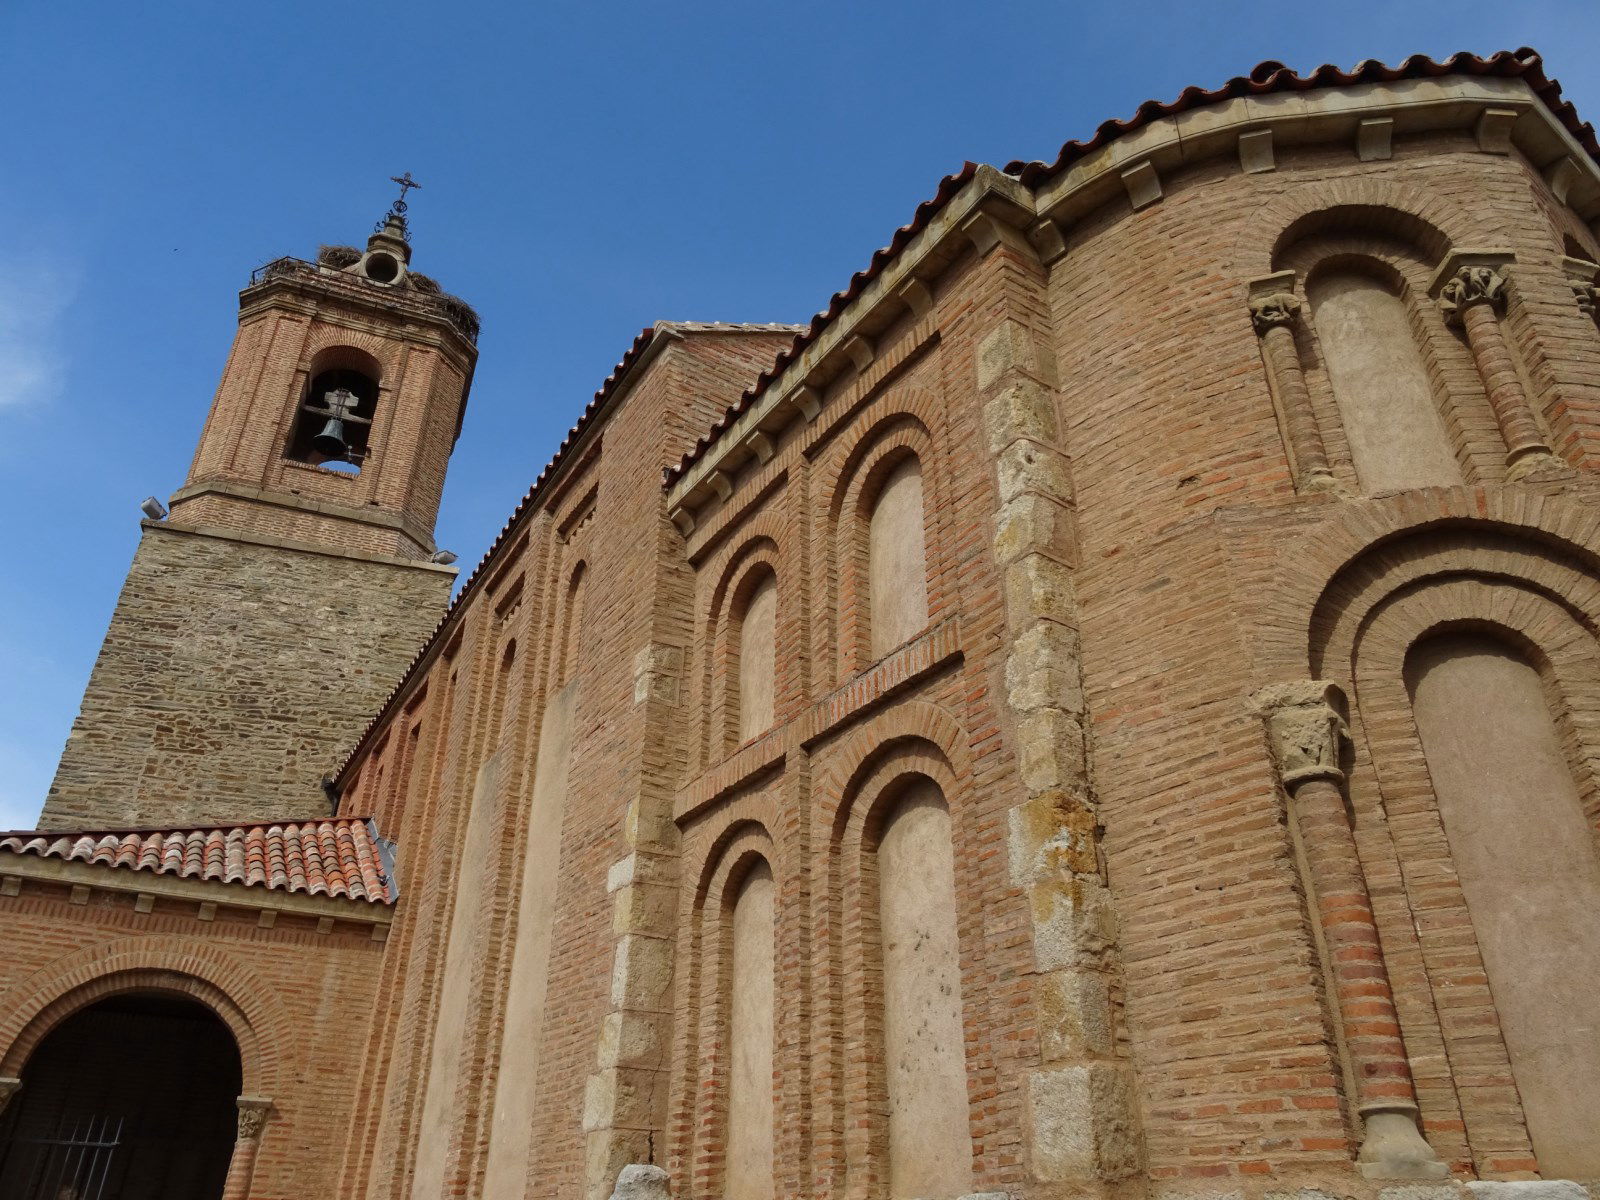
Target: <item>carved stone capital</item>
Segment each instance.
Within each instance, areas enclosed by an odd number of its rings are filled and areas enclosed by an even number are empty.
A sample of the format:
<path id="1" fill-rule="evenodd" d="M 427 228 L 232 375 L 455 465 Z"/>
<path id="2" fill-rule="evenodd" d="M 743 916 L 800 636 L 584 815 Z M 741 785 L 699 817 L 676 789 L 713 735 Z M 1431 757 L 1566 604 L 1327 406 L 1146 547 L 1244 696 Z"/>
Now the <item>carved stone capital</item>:
<path id="1" fill-rule="evenodd" d="M 1250 300 L 1249 307 L 1253 328 L 1258 335 L 1265 335 L 1269 329 L 1278 326 L 1291 326 L 1298 316 L 1301 305 L 1299 299 L 1290 293 L 1275 293 L 1255 297 Z"/>
<path id="2" fill-rule="evenodd" d="M 263 1097 L 241 1096 L 236 1101 L 238 1110 L 237 1137 L 240 1142 L 259 1140 L 268 1120 L 273 1104 L 271 1099 Z"/>
<path id="3" fill-rule="evenodd" d="M 1592 283 L 1577 281 L 1571 281 L 1571 287 L 1576 305 L 1581 313 L 1585 316 L 1593 319 L 1600 304 L 1600 287 Z"/>
<path id="4" fill-rule="evenodd" d="M 1506 278 L 1502 272 L 1494 267 L 1479 265 L 1468 265 L 1458 269 L 1443 286 L 1439 294 L 1439 304 L 1447 322 L 1458 322 L 1466 308 L 1479 304 L 1489 304 L 1497 313 L 1504 311 Z"/>
<path id="5" fill-rule="evenodd" d="M 4 1112 L 11 1099 L 22 1088 L 22 1082 L 20 1078 L 12 1077 L 0 1077 L 0 1113 Z"/>
<path id="6" fill-rule="evenodd" d="M 1253 705 L 1266 724 L 1269 747 L 1286 791 L 1311 779 L 1325 779 L 1339 784 L 1344 778 L 1339 755 L 1348 730 L 1341 712 L 1342 694 L 1337 686 L 1326 681 L 1308 680 L 1271 686 L 1255 694 Z"/>

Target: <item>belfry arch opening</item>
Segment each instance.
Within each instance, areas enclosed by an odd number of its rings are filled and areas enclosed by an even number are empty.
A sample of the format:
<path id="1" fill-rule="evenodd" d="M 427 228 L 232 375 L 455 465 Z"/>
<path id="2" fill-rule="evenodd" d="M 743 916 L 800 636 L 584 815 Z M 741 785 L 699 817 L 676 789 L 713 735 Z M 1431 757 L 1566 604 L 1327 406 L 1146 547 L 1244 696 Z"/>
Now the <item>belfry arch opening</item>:
<path id="1" fill-rule="evenodd" d="M 210 1008 L 192 999 L 159 991 L 134 991 L 111 996 L 77 1011 L 50 1031 L 33 1050 L 21 1071 L 22 1086 L 0 1120 L 0 1196 L 22 1200 L 220 1200 L 235 1143 L 242 1072 L 240 1054 L 232 1033 Z"/>
<path id="2" fill-rule="evenodd" d="M 380 393 L 380 364 L 369 355 L 350 348 L 336 348 L 319 354 L 311 365 L 305 390 L 298 407 L 287 452 L 288 459 L 347 473 L 359 473 L 370 451 L 371 433 Z"/>

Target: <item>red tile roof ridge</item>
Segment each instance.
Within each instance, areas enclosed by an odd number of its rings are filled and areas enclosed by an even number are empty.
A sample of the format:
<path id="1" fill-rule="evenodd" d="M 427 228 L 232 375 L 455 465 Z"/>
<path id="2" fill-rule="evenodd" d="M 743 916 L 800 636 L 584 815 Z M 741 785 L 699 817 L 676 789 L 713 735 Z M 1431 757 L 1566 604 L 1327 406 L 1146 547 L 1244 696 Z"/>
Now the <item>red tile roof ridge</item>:
<path id="1" fill-rule="evenodd" d="M 1129 119 L 1104 121 L 1088 141 L 1070 140 L 1063 145 L 1054 161 L 1012 161 L 1003 170 L 1031 188 L 1057 174 L 1081 158 L 1121 136 L 1163 117 L 1176 115 L 1201 106 L 1245 96 L 1417 78 L 1433 78 L 1451 74 L 1521 78 L 1589 154 L 1600 162 L 1600 144 L 1591 125 L 1579 119 L 1573 104 L 1562 99 L 1560 83 L 1543 75 L 1542 55 L 1528 46 L 1512 51 L 1501 50 L 1483 58 L 1462 50 L 1441 61 L 1418 53 L 1391 67 L 1375 59 L 1364 60 L 1348 71 L 1326 63 L 1303 75 L 1275 60 L 1262 61 L 1245 76 L 1236 76 L 1215 89 L 1188 87 L 1172 101 L 1146 100 Z"/>
<path id="2" fill-rule="evenodd" d="M 398 891 L 384 864 L 384 850 L 371 817 L 346 816 L 167 829 L 32 830 L 0 832 L 0 852 L 82 862 L 86 864 L 317 896 L 325 896 L 393 905 Z"/>

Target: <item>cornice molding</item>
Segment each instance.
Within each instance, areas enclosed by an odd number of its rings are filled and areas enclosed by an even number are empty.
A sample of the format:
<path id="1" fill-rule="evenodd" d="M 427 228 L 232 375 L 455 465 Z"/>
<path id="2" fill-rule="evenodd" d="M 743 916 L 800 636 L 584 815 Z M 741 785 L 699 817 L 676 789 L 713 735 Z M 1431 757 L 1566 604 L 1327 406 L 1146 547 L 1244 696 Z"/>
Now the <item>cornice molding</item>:
<path id="1" fill-rule="evenodd" d="M 1449 75 L 1240 97 L 1152 120 L 1084 157 L 1034 191 L 991 166 L 979 166 L 969 182 L 819 336 L 667 489 L 668 512 L 681 531 L 694 530 L 697 510 L 716 498 L 752 454 L 752 435 L 759 434 L 773 445 L 793 422 L 815 420 L 823 388 L 859 355 L 864 329 L 884 324 L 883 309 L 899 313 L 909 302 L 904 293 L 920 294 L 972 244 L 981 255 L 998 246 L 1028 248 L 1046 265 L 1066 257 L 1064 235 L 1074 223 L 1114 202 L 1135 210 L 1163 202 L 1162 175 L 1212 159 L 1231 156 L 1244 171 L 1275 171 L 1286 152 L 1302 146 L 1348 143 L 1355 162 L 1389 158 L 1396 138 L 1455 130 L 1473 136 L 1483 154 L 1521 153 L 1570 207 L 1591 226 L 1600 220 L 1600 168 L 1522 79 Z"/>

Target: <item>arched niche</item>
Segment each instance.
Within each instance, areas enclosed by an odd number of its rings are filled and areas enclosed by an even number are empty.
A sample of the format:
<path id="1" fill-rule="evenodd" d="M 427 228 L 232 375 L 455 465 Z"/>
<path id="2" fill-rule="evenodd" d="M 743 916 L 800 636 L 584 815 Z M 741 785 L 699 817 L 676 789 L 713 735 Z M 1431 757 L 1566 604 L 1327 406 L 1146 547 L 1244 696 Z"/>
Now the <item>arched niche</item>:
<path id="1" fill-rule="evenodd" d="M 972 1191 L 972 1161 L 953 850 L 949 809 L 939 785 L 924 775 L 904 781 L 886 801 L 875 840 L 881 984 L 884 1079 L 887 1105 L 888 1195 L 893 1200 L 960 1196 Z"/>
<path id="2" fill-rule="evenodd" d="M 737 741 L 741 743 L 771 728 L 775 715 L 775 693 L 778 587 L 776 575 L 769 569 L 759 568 L 741 588 L 742 595 L 737 612 Z"/>
<path id="3" fill-rule="evenodd" d="M 1437 631 L 1413 643 L 1405 658 L 1404 676 L 1433 791 L 1484 965 L 1534 1151 L 1545 1176 L 1585 1179 L 1600 1175 L 1600 1011 L 1600 857 L 1541 671 L 1530 654 L 1499 629 L 1470 627 Z"/>
<path id="4" fill-rule="evenodd" d="M 782 864 L 763 822 L 735 812 L 726 827 L 706 846 L 682 943 L 677 988 L 680 1037 L 675 1049 L 673 1116 L 665 1159 L 687 1178 L 704 1181 L 695 1194 L 742 1200 L 770 1200 L 776 1188 L 779 1076 L 777 1036 L 781 996 L 777 974 Z"/>
<path id="5" fill-rule="evenodd" d="M 1588 1029 L 1600 1023 L 1589 981 L 1600 968 L 1600 930 L 1594 923 L 1600 759 L 1600 580 L 1584 547 L 1543 529 L 1463 519 L 1392 531 L 1349 556 L 1323 587 L 1309 622 L 1310 675 L 1345 684 L 1352 698 L 1349 802 L 1365 871 L 1400 885 L 1375 894 L 1384 960 L 1397 985 L 1395 999 L 1429 1135 L 1442 1157 L 1459 1159 L 1491 1145 L 1499 1155 L 1536 1158 L 1545 1176 L 1596 1170 L 1575 1152 L 1571 1121 L 1594 1128 L 1600 1067 Z"/>
<path id="6" fill-rule="evenodd" d="M 819 1103 L 832 1110 L 813 1137 L 821 1168 L 846 1181 L 848 1194 L 878 1199 L 915 1194 L 937 1200 L 971 1193 L 973 1143 L 970 1134 L 969 1066 L 987 1063 L 985 1047 L 967 1043 L 964 1033 L 968 1000 L 962 996 L 962 935 L 957 918 L 956 877 L 972 887 L 971 859 L 957 856 L 959 805 L 970 778 L 965 733 L 947 712 L 935 705 L 908 701 L 869 720 L 837 748 L 819 786 L 820 816 L 831 828 L 819 972 L 822 992 L 837 1015 L 837 1029 L 816 1064 Z M 930 999 L 928 1010 L 938 1018 L 928 1031 L 938 1051 L 925 1058 L 898 1056 L 899 1063 L 926 1074 L 891 1078 L 896 1046 L 916 1045 L 904 1018 L 922 1003 L 914 997 L 916 971 L 886 979 L 885 937 L 897 943 L 894 971 L 900 972 L 917 940 L 904 938 L 919 914 L 939 931 L 921 945 L 942 966 L 921 980 L 942 995 Z M 940 1153 L 926 1163 L 912 1161 L 918 1124 L 943 1139 Z"/>
<path id="7" fill-rule="evenodd" d="M 941 544 L 939 483 L 932 465 L 936 461 L 935 442 L 928 423 L 932 405 L 920 392 L 884 396 L 862 416 L 856 436 L 844 440 L 823 475 L 822 487 L 830 496 L 828 512 L 832 555 L 827 563 L 832 628 L 824 633 L 836 650 L 831 665 L 837 677 L 865 668 L 924 629 L 935 606 L 934 586 Z"/>
<path id="8" fill-rule="evenodd" d="M 757 857 L 746 866 L 726 905 L 728 1075 L 726 1120 L 727 1142 L 723 1195 L 728 1200 L 770 1200 L 774 1193 L 774 1137 L 773 1050 L 775 1039 L 775 992 L 776 882 L 767 860 Z"/>
<path id="9" fill-rule="evenodd" d="M 887 466 L 870 506 L 867 524 L 869 630 L 870 658 L 877 659 L 922 631 L 929 621 L 922 460 L 908 453 Z"/>
<path id="10" fill-rule="evenodd" d="M 1462 469 L 1443 419 L 1428 368 L 1418 344 L 1405 297 L 1405 282 L 1399 273 L 1373 257 L 1340 254 L 1320 261 L 1305 282 L 1312 321 L 1361 490 L 1370 494 L 1427 486 L 1447 486 L 1463 482 Z"/>

